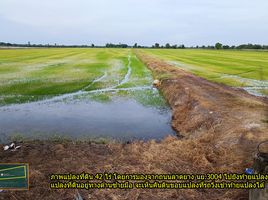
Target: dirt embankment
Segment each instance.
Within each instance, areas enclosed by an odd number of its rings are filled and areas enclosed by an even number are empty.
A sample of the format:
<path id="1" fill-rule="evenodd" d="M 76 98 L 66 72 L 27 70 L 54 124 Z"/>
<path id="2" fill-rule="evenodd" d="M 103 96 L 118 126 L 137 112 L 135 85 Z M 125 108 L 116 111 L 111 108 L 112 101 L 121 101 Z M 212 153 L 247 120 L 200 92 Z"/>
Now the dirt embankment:
<path id="1" fill-rule="evenodd" d="M 132 173 L 184 173 L 231 172 L 241 172 L 252 164 L 252 155 L 258 142 L 268 138 L 266 113 L 267 107 L 267 100 L 251 96 L 240 90 L 209 82 L 163 62 L 144 55 L 137 54 L 153 72 L 155 76 L 162 79 L 161 90 L 171 106 L 173 113 L 172 125 L 184 138 L 169 137 L 160 142 L 151 141 L 145 142 L 139 141 L 129 144 L 111 143 L 107 144 L 77 143 L 69 141 L 65 142 L 24 142 L 21 149 L 15 152 L 0 151 L 0 162 L 30 162 L 30 191 L 22 192 L 6 191 L 0 192 L 0 199 L 72 199 L 77 192 L 76 190 L 49 190 L 49 174 L 54 173 L 80 173 L 85 171 L 90 173 L 105 172 Z M 83 199 L 109 199 L 114 200 L 139 199 L 143 200 L 148 199 L 170 200 L 175 199 L 247 199 L 247 190 L 220 190 L 216 191 L 204 190 L 86 190 L 79 190 Z"/>
<path id="2" fill-rule="evenodd" d="M 198 142 L 209 140 L 209 145 L 215 149 L 220 147 L 226 149 L 228 153 L 228 157 L 215 157 L 215 160 L 210 160 L 219 166 L 224 165 L 228 165 L 232 170 L 232 165 L 238 167 L 250 160 L 258 142 L 268 139 L 268 126 L 267 122 L 268 114 L 268 98 L 255 97 L 249 94 L 242 89 L 234 88 L 221 84 L 210 82 L 204 79 L 166 63 L 164 61 L 142 54 L 138 53 L 139 58 L 151 69 L 155 77 L 161 80 L 161 84 L 160 89 L 172 108 L 173 116 L 172 121 L 172 125 L 175 130 L 186 139 L 195 140 Z"/>

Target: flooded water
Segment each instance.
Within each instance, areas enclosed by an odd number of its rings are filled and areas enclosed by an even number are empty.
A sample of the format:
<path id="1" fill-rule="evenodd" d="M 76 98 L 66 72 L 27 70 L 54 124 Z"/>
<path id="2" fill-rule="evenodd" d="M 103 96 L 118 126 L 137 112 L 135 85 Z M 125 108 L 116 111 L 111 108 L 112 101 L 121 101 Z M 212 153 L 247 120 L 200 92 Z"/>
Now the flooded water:
<path id="1" fill-rule="evenodd" d="M 125 140 L 141 139 L 145 140 L 150 139 L 160 139 L 169 134 L 174 133 L 170 126 L 171 116 L 169 109 L 158 108 L 142 105 L 134 100 L 121 97 L 117 97 L 108 102 L 99 102 L 88 100 L 78 100 L 37 103 L 31 103 L 4 107 L 0 107 L 0 140 L 5 141 L 12 136 L 35 139 L 45 139 L 57 136 L 70 139 L 85 139 L 112 138 L 127 141 Z"/>
<path id="2" fill-rule="evenodd" d="M 146 84 L 141 86 L 125 87 L 118 87 L 128 83 L 132 74 L 131 57 L 129 54 L 128 58 L 127 71 L 121 80 L 116 80 L 117 84 L 102 88 L 86 91 L 95 83 L 105 82 L 109 75 L 105 72 L 88 85 L 80 90 L 72 93 L 57 96 L 39 101 L 20 104 L 8 105 L 0 107 L 0 141 L 5 142 L 15 138 L 30 139 L 41 139 L 58 138 L 83 140 L 114 139 L 125 141 L 136 140 L 161 139 L 168 135 L 173 135 L 175 134 L 170 125 L 171 119 L 171 113 L 163 98 L 156 89 L 151 86 L 152 80 L 149 76 L 144 78 L 149 78 Z"/>

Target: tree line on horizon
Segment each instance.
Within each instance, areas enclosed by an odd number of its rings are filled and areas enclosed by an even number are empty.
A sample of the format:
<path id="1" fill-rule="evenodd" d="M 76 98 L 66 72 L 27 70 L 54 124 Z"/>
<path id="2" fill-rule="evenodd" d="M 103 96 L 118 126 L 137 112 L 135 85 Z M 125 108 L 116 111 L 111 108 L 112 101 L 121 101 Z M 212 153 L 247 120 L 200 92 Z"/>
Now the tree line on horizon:
<path id="1" fill-rule="evenodd" d="M 56 44 L 32 44 L 29 42 L 26 44 L 20 44 L 12 43 L 0 42 L 0 46 L 5 47 L 26 47 L 47 48 L 143 48 L 164 49 L 214 49 L 260 49 L 258 50 L 264 49 L 262 50 L 268 49 L 268 45 L 252 44 L 242 44 L 237 46 L 233 45 L 232 46 L 226 45 L 224 45 L 218 42 L 214 46 L 212 45 L 204 46 L 206 45 L 198 46 L 193 46 L 187 47 L 183 44 L 179 45 L 166 43 L 165 45 L 161 45 L 158 43 L 153 44 L 155 45 L 149 46 L 143 46 L 139 45 L 136 43 L 132 46 L 131 46 L 127 44 L 123 44 L 119 43 L 120 44 L 107 43 L 106 45 L 102 46 L 98 46 L 93 44 L 87 45 L 61 45 L 54 43 Z"/>

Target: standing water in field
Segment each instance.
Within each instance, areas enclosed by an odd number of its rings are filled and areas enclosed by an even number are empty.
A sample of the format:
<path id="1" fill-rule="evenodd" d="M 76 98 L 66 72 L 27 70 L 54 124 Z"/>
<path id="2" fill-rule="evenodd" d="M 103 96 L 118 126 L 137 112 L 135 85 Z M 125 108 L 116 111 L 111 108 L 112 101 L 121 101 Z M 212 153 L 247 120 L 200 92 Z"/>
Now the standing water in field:
<path id="1" fill-rule="evenodd" d="M 151 76 L 144 77 L 140 78 L 145 84 L 137 84 L 140 80 L 132 74 L 132 68 L 131 59 L 138 59 L 129 56 L 127 61 L 126 70 L 122 77 L 118 79 L 114 85 L 107 85 L 106 81 L 113 75 L 108 71 L 104 71 L 102 75 L 80 90 L 79 91 L 29 103 L 7 105 L 0 107 L 0 141 L 6 141 L 11 138 L 40 139 L 58 138 L 75 139 L 91 139 L 95 140 L 102 139 L 116 139 L 124 141 L 139 139 L 147 140 L 150 139 L 161 139 L 166 136 L 175 132 L 170 127 L 171 114 L 168 106 L 163 98 L 156 89 L 151 86 L 152 80 Z M 96 85 L 102 85 L 97 88 Z"/>
<path id="2" fill-rule="evenodd" d="M 168 109 L 159 109 L 142 105 L 135 100 L 120 98 L 115 98 L 108 102 L 103 102 L 79 100 L 72 102 L 58 102 L 46 104 L 28 104 L 6 108 L 1 108 L 0 113 L 1 136 L 16 136 L 16 133 L 27 138 L 45 138 L 59 136 L 59 137 L 68 138 L 84 139 L 89 138 L 95 139 L 100 138 L 114 138 L 122 140 L 141 139 L 160 139 L 169 134 L 173 134 L 169 124 L 170 116 Z"/>

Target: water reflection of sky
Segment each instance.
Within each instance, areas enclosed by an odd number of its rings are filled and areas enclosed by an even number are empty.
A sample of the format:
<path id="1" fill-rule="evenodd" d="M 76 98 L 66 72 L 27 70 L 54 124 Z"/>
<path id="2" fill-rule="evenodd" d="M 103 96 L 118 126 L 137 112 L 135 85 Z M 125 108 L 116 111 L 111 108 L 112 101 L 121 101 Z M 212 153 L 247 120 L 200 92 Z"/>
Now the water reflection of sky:
<path id="1" fill-rule="evenodd" d="M 99 102 L 90 100 L 80 99 L 40 103 L 36 102 L 25 104 L 21 104 L 10 106 L 0 107 L 0 137 L 2 141 L 12 135 L 19 135 L 23 137 L 46 139 L 50 137 L 61 136 L 65 138 L 73 138 L 77 139 L 92 138 L 114 138 L 122 140 L 143 139 L 160 139 L 169 134 L 175 134 L 170 126 L 171 114 L 167 106 L 166 109 L 147 106 L 145 106 L 130 98 L 117 97 L 108 102 Z"/>

